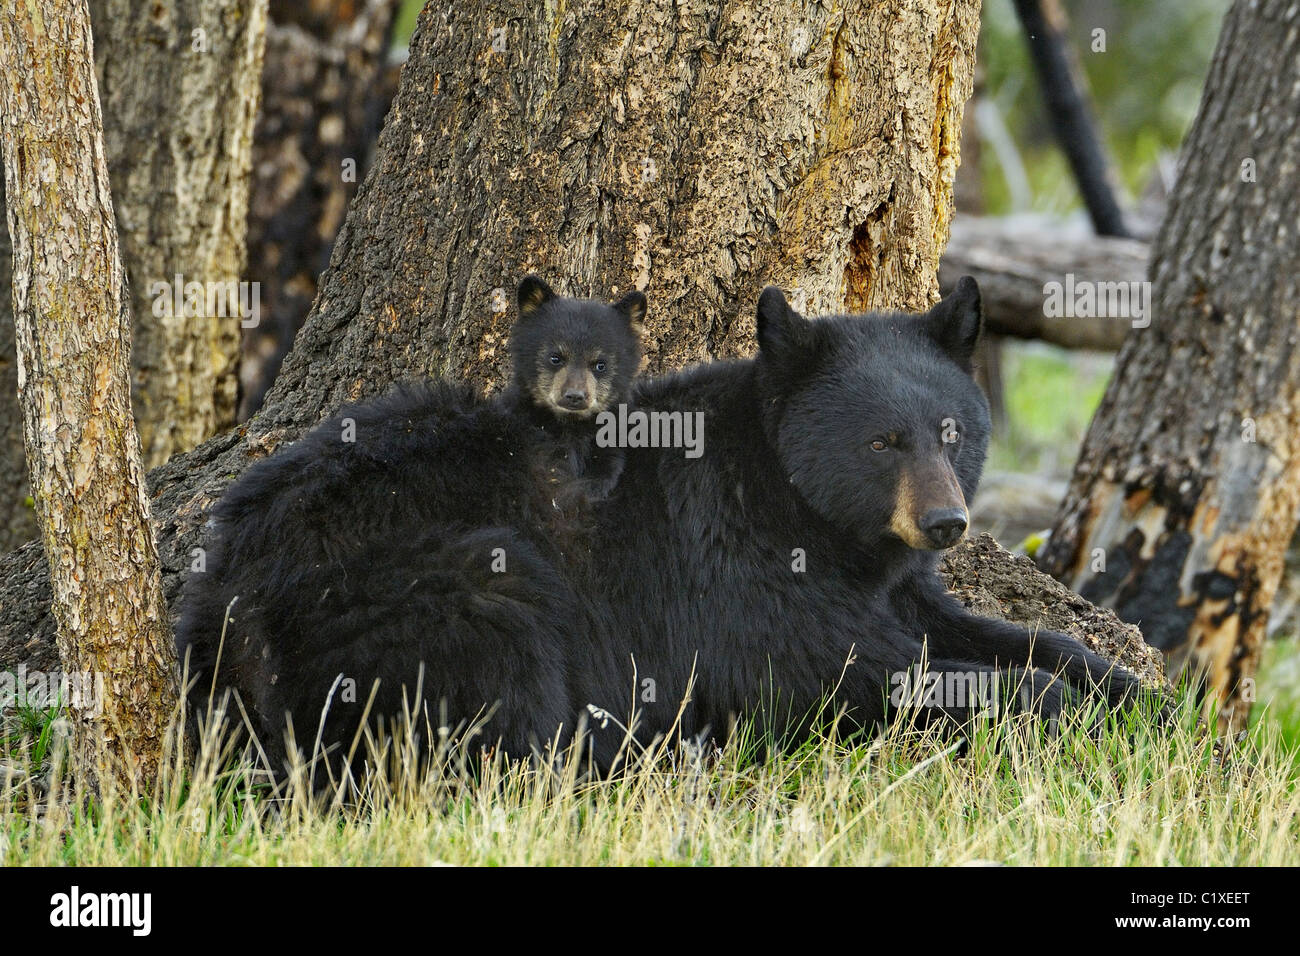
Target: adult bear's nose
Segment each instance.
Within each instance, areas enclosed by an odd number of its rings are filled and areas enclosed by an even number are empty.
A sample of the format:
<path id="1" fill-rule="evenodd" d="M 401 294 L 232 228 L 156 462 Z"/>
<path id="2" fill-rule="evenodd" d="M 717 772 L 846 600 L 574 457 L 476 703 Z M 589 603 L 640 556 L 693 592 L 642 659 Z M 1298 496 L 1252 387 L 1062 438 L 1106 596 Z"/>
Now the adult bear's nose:
<path id="1" fill-rule="evenodd" d="M 918 524 L 921 531 L 936 549 L 945 549 L 956 543 L 966 531 L 968 520 L 965 510 L 961 508 L 941 508 L 931 510 L 925 513 Z"/>

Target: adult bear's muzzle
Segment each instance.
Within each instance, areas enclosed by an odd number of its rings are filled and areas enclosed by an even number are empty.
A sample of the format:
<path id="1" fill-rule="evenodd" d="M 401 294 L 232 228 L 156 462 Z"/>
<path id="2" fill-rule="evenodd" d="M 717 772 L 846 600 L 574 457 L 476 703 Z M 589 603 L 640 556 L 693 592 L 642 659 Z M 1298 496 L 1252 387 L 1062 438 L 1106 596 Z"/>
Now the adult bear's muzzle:
<path id="1" fill-rule="evenodd" d="M 928 462 L 925 466 L 902 471 L 896 488 L 895 505 L 889 525 L 891 532 L 913 548 L 921 550 L 942 550 L 955 545 L 966 533 L 970 521 L 962 492 L 950 463 L 944 457 Z"/>

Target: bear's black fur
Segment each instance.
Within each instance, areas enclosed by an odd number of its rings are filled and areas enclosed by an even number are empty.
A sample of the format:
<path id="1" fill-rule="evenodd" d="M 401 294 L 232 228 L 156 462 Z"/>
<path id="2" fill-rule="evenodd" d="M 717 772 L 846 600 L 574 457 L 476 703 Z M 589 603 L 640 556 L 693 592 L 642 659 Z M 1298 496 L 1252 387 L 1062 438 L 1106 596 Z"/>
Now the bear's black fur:
<path id="1" fill-rule="evenodd" d="M 925 656 L 930 670 L 1023 679 L 1049 715 L 1061 708 L 1063 679 L 1082 691 L 1099 684 L 1112 704 L 1132 699 L 1138 682 L 1068 637 L 972 616 L 938 583 L 937 550 L 959 538 L 983 466 L 990 429 L 986 400 L 970 376 L 971 357 L 980 329 L 979 295 L 973 280 L 966 281 L 925 315 L 883 314 L 804 320 L 771 288 L 759 299 L 757 358 L 702 366 L 638 386 L 636 407 L 646 413 L 703 413 L 704 456 L 690 459 L 677 449 L 628 448 L 617 485 L 592 505 L 592 548 L 557 554 L 539 509 L 522 509 L 508 531 L 492 524 L 486 509 L 462 488 L 491 499 L 513 472 L 499 448 L 497 421 L 472 409 L 453 419 L 409 425 L 401 405 L 374 406 L 369 422 L 384 435 L 382 480 L 355 472 L 321 497 L 329 506 L 285 522 L 339 454 L 290 449 L 241 481 L 221 508 L 239 585 L 221 594 L 272 588 L 255 633 L 275 663 L 237 669 L 228 676 L 267 718 L 288 709 L 298 725 L 310 718 L 338 673 L 413 687 L 422 663 L 430 698 L 447 697 L 451 720 L 497 703 L 485 733 L 513 755 L 588 721 L 593 756 L 600 767 L 613 765 L 628 726 L 644 741 L 671 731 L 680 707 L 682 735 L 725 734 L 734 718 L 748 714 L 777 731 L 797 731 L 830 691 L 852 725 L 869 725 L 888 716 L 891 685 Z M 488 575 L 477 552 L 459 564 L 430 522 L 431 509 L 442 522 L 447 508 L 461 509 L 462 527 L 523 555 L 507 580 Z M 501 613 L 485 640 L 463 623 L 465 610 L 489 606 Z M 963 721 L 981 706 L 940 701 L 920 715 Z M 328 538 L 332 563 L 323 571 L 316 538 Z M 326 742 L 347 741 L 342 724 L 327 728 Z M 221 613 L 209 600 L 203 616 Z"/>
<path id="2" fill-rule="evenodd" d="M 509 340 L 512 380 L 503 402 L 548 436 L 546 441 L 537 445 L 536 471 L 554 490 L 556 508 L 567 511 L 582 507 L 587 500 L 603 497 L 616 483 L 624 461 L 621 449 L 597 447 L 594 419 L 599 413 L 628 402 L 641 360 L 640 338 L 646 307 L 645 295 L 634 290 L 614 304 L 558 297 L 539 277 L 529 275 L 520 284 L 517 296 L 520 315 Z"/>
<path id="3" fill-rule="evenodd" d="M 584 618 L 582 605 L 558 569 L 585 547 L 589 504 L 609 491 L 622 468 L 622 450 L 596 447 L 594 414 L 628 399 L 640 361 L 639 333 L 646 299 L 637 291 L 612 304 L 558 297 L 531 275 L 519 287 L 520 316 L 510 338 L 513 379 L 503 396 L 487 401 L 467 387 L 441 381 L 399 386 L 385 397 L 349 408 L 270 458 L 252 465 L 214 507 L 205 572 L 192 573 L 185 586 L 176 644 L 194 684 L 190 700 L 204 710 L 214 689 L 237 688 L 254 730 L 277 770 L 285 758 L 283 714 L 290 713 L 298 746 L 310 755 L 325 702 L 331 701 L 321 736 L 334 750 L 349 745 L 376 678 L 381 682 L 371 711 L 387 719 L 414 701 L 420 659 L 440 662 L 423 677 L 435 728 L 444 704 L 451 726 L 473 719 L 501 697 L 501 714 L 490 726 L 515 753 L 539 743 L 532 730 L 567 720 L 563 644 Z"/>
<path id="4" fill-rule="evenodd" d="M 724 733 L 735 716 L 762 710 L 761 726 L 796 733 L 831 688 L 853 724 L 870 725 L 887 716 L 891 685 L 925 655 L 930 672 L 1008 677 L 1021 684 L 1042 714 L 1059 712 L 1064 688 L 1057 672 L 1081 692 L 1099 685 L 1112 705 L 1133 699 L 1138 680 L 1065 635 L 972 616 L 941 585 L 935 570 L 939 551 L 965 532 L 966 508 L 982 473 L 990 431 L 987 401 L 969 373 L 981 322 L 978 287 L 968 278 L 929 313 L 801 318 L 774 287 L 764 291 L 758 309 L 759 354 L 754 360 L 704 365 L 638 387 L 640 410 L 704 412 L 705 453 L 698 461 L 656 449 L 630 449 L 618 488 L 598 509 L 598 563 L 586 568 L 575 585 L 605 617 L 602 631 L 576 636 L 571 648 L 583 664 L 573 688 L 575 710 L 590 702 L 628 722 L 625 702 L 634 698 L 643 735 L 667 730 L 694 674 L 681 731 Z M 610 761 L 622 737 L 613 721 L 591 727 L 598 763 Z M 963 721 L 982 707 L 941 702 L 918 710 L 918 717 Z"/>

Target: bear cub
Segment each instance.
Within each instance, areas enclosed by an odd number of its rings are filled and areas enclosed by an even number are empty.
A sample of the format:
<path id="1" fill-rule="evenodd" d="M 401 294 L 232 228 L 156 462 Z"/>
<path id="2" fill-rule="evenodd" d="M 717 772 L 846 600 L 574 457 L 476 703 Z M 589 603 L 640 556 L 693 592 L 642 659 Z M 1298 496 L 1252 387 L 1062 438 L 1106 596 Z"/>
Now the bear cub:
<path id="1" fill-rule="evenodd" d="M 596 443 L 596 416 L 631 402 L 632 385 L 641 363 L 641 336 L 646 308 L 646 296 L 635 290 L 614 303 L 558 297 L 542 279 L 530 274 L 521 282 L 517 294 L 519 317 L 509 340 L 512 381 L 502 400 L 527 418 L 545 437 L 535 448 L 533 467 L 539 479 L 554 488 L 556 508 L 567 511 L 588 501 L 603 499 L 616 483 L 623 467 L 623 452 L 617 448 L 599 448 Z"/>
<path id="2" fill-rule="evenodd" d="M 562 648 L 576 626 L 578 602 L 565 572 L 572 553 L 587 548 L 588 503 L 605 497 L 617 483 L 623 462 L 621 450 L 597 448 L 595 415 L 629 399 L 641 357 L 639 335 L 647 300 L 636 291 L 611 304 L 556 296 L 542 280 L 529 275 L 518 287 L 520 314 L 510 339 L 513 379 L 504 394 L 487 400 L 467 385 L 440 380 L 400 385 L 381 397 L 354 405 L 245 471 L 212 509 L 205 570 L 192 573 L 184 584 L 176 640 L 198 710 L 233 688 L 276 774 L 288 762 L 287 726 L 303 751 L 317 740 L 333 766 L 351 762 L 364 712 L 373 727 L 412 709 L 452 728 L 484 718 L 484 704 L 500 697 L 499 681 L 511 688 L 511 705 L 482 728 L 486 738 L 517 754 L 541 745 L 532 729 L 559 726 L 570 714 Z M 442 660 L 447 651 L 488 655 L 494 667 L 470 673 L 421 673 L 422 660 Z M 517 719 L 520 700 L 543 702 L 547 720 Z"/>

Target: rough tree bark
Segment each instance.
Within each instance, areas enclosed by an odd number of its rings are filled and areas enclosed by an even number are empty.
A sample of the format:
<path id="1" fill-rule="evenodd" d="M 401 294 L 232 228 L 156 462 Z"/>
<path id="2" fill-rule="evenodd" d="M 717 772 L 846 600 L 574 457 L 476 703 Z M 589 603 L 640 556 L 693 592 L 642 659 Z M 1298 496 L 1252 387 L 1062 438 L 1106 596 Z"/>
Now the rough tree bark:
<path id="1" fill-rule="evenodd" d="M 385 79 L 389 38 L 398 0 L 311 0 L 271 0 L 262 85 L 262 104 L 253 141 L 253 182 L 248 218 L 248 275 L 261 289 L 262 318 L 258 325 L 243 331 L 239 420 L 246 420 L 259 408 L 316 296 L 318 276 L 323 272 L 350 201 L 367 170 L 380 124 L 393 96 Z"/>
<path id="2" fill-rule="evenodd" d="M 129 388 L 130 310 L 115 228 L 86 0 L 31 0 L 0 19 L 0 56 L 7 65 L 0 101 L 9 231 L 14 246 L 13 296 L 18 362 L 18 385 L 31 484 L 53 592 L 59 654 L 65 673 L 96 675 L 69 700 L 78 765 L 128 784 L 148 780 L 158 771 L 165 733 L 176 702 L 175 661 L 146 494 L 140 444 L 132 421 Z"/>
<path id="3" fill-rule="evenodd" d="M 1115 608 L 1123 619 L 1140 624 L 1147 641 L 1165 651 L 1172 669 L 1203 677 L 1222 708 L 1221 728 L 1238 730 L 1247 720 L 1258 653 L 1300 500 L 1300 353 L 1300 245 L 1295 241 L 1300 175 L 1300 81 L 1300 7 L 1288 0 L 1236 0 L 1226 17 L 1196 120 L 1183 148 L 1181 171 L 1152 254 L 1152 325 L 1126 338 L 1113 380 L 1092 423 L 1041 566 L 1087 597 Z"/>
<path id="4" fill-rule="evenodd" d="M 652 0 L 624 7 L 596 0 L 555 9 L 513 0 L 474 8 L 425 7 L 373 167 L 349 211 L 315 305 L 261 412 L 248 423 L 153 471 L 151 484 L 168 596 L 175 597 L 212 501 L 249 462 L 302 433 L 345 401 L 380 392 L 396 379 L 417 374 L 451 374 L 494 386 L 503 374 L 507 292 L 525 271 L 538 270 L 566 293 L 607 297 L 630 285 L 649 290 L 652 367 L 659 369 L 752 350 L 754 304 L 764 283 L 782 281 L 809 312 L 888 307 L 925 308 L 936 298 L 938 254 L 947 235 L 962 107 L 970 89 L 978 0 L 910 0 L 799 12 L 756 1 L 691 5 Z M 43 629 L 38 568 L 29 547 L 0 560 L 0 663 L 39 651 Z"/>
<path id="5" fill-rule="evenodd" d="M 245 281 L 245 247 L 253 128 L 259 105 L 267 0 L 152 0 L 145 9 L 135 0 L 92 0 L 91 5 L 110 176 L 120 239 L 130 279 L 134 328 L 132 399 L 147 466 L 158 465 L 177 452 L 190 449 L 234 422 L 241 327 L 238 316 L 154 316 L 155 282 L 174 283 L 178 273 L 187 282 L 224 283 Z"/>
<path id="6" fill-rule="evenodd" d="M 0 553 L 7 552 L 36 537 L 38 531 L 30 497 L 22 432 L 22 417 L 17 410 L 17 371 L 11 287 L 12 269 L 12 247 L 6 227 L 0 230 Z M 5 215 L 4 183 L 0 180 L 0 218 Z"/>

